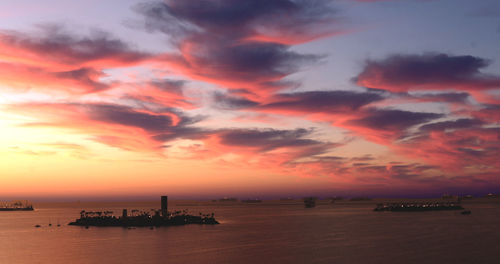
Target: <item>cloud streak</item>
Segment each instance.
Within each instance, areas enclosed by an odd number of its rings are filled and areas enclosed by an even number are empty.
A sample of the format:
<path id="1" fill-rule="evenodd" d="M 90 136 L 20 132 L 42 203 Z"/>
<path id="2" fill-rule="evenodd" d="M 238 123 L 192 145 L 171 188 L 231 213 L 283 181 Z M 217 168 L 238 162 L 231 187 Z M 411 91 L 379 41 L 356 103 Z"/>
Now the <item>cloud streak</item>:
<path id="1" fill-rule="evenodd" d="M 488 66 L 490 61 L 481 58 L 468 55 L 460 56 L 456 56 L 440 53 L 427 53 L 422 55 L 396 55 L 390 56 L 382 60 L 368 60 L 360 74 L 355 78 L 355 82 L 359 85 L 365 87 L 382 89 L 397 92 L 403 92 L 413 90 L 446 90 L 453 89 L 469 91 L 492 89 L 500 87 L 500 76 L 483 74 L 480 70 Z"/>
<path id="2" fill-rule="evenodd" d="M 53 24 L 39 27 L 39 31 L 29 34 L 13 31 L 0 30 L 0 82 L 6 84 L 15 89 L 22 90 L 32 89 L 45 91 L 56 90 L 68 93 L 80 94 L 97 92 L 111 88 L 114 84 L 100 80 L 107 75 L 103 72 L 103 68 L 120 67 L 134 65 L 149 58 L 150 54 L 134 50 L 124 42 L 111 36 L 103 31 L 96 31 L 87 36 L 78 36 L 67 32 L 63 27 Z"/>

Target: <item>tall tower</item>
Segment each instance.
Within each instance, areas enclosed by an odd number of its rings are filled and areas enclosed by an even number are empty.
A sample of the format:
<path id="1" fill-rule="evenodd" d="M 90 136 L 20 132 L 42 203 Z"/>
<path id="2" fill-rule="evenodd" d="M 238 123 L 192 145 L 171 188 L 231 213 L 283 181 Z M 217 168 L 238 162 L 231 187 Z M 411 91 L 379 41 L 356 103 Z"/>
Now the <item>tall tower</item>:
<path id="1" fill-rule="evenodd" d="M 168 217 L 167 213 L 168 205 L 168 196 L 161 196 L 161 213 L 162 217 Z"/>
<path id="2" fill-rule="evenodd" d="M 127 209 L 123 209 L 122 214 L 122 218 L 124 219 L 128 217 Z"/>

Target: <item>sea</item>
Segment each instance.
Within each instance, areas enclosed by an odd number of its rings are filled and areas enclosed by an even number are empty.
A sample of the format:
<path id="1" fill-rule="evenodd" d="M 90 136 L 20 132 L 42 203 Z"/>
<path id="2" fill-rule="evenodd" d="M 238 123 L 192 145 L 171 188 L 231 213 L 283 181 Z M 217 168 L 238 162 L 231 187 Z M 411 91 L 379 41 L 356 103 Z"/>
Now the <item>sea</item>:
<path id="1" fill-rule="evenodd" d="M 0 263 L 225 263 L 447 263 L 500 263 L 500 201 L 479 200 L 464 202 L 464 207 L 473 213 L 464 216 L 458 211 L 406 212 L 374 212 L 373 208 L 378 201 L 364 201 L 358 202 L 340 201 L 333 203 L 320 200 L 315 208 L 304 208 L 302 201 L 265 201 L 258 203 L 195 201 L 169 201 L 169 210 L 188 210 L 189 214 L 214 213 L 219 225 L 192 225 L 151 228 L 91 227 L 68 226 L 68 223 L 78 218 L 81 210 L 92 211 L 112 211 L 118 216 L 125 207 L 130 212 L 134 209 L 146 211 L 159 208 L 159 202 L 98 202 L 34 203 L 35 211 L 0 212 Z"/>

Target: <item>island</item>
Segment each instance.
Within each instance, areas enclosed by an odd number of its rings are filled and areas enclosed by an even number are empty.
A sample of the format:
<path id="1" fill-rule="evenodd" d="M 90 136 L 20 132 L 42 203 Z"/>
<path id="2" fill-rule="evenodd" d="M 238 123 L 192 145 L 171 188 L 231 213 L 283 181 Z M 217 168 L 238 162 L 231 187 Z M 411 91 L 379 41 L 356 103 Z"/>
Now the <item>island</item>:
<path id="1" fill-rule="evenodd" d="M 161 196 L 161 210 L 152 210 L 152 213 L 135 210 L 131 210 L 133 214 L 129 215 L 127 209 L 123 209 L 122 216 L 118 217 L 113 215 L 113 212 L 109 211 L 99 212 L 87 212 L 83 210 L 80 213 L 80 217 L 73 222 L 70 222 L 69 225 L 82 226 L 89 227 L 89 226 L 112 227 L 151 227 L 170 226 L 192 224 L 198 224 L 215 225 L 220 223 L 214 218 L 214 213 L 209 214 L 189 215 L 186 210 L 170 212 L 167 211 L 168 205 L 167 206 L 168 196 Z"/>
<path id="2" fill-rule="evenodd" d="M 33 205 L 32 205 L 26 201 L 25 202 L 17 201 L 16 202 L 6 203 L 1 204 L 0 207 L 0 211 L 32 211 L 34 210 Z"/>

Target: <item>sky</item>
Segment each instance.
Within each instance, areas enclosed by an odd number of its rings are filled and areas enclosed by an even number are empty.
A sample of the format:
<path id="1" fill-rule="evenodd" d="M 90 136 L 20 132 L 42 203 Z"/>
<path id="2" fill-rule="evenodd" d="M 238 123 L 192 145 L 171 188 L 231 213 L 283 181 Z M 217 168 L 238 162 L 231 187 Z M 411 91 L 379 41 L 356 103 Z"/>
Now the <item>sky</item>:
<path id="1" fill-rule="evenodd" d="M 165 194 L 178 198 L 216 198 L 220 197 L 265 198 L 319 196 L 428 197 L 445 193 L 481 195 L 500 191 L 500 18 L 500 3 L 495 0 L 472 1 L 466 0 L 194 0 L 173 1 L 109 0 L 105 1 L 7 0 L 0 3 L 0 198 L 67 199 L 113 199 L 121 197 L 154 197 Z"/>

